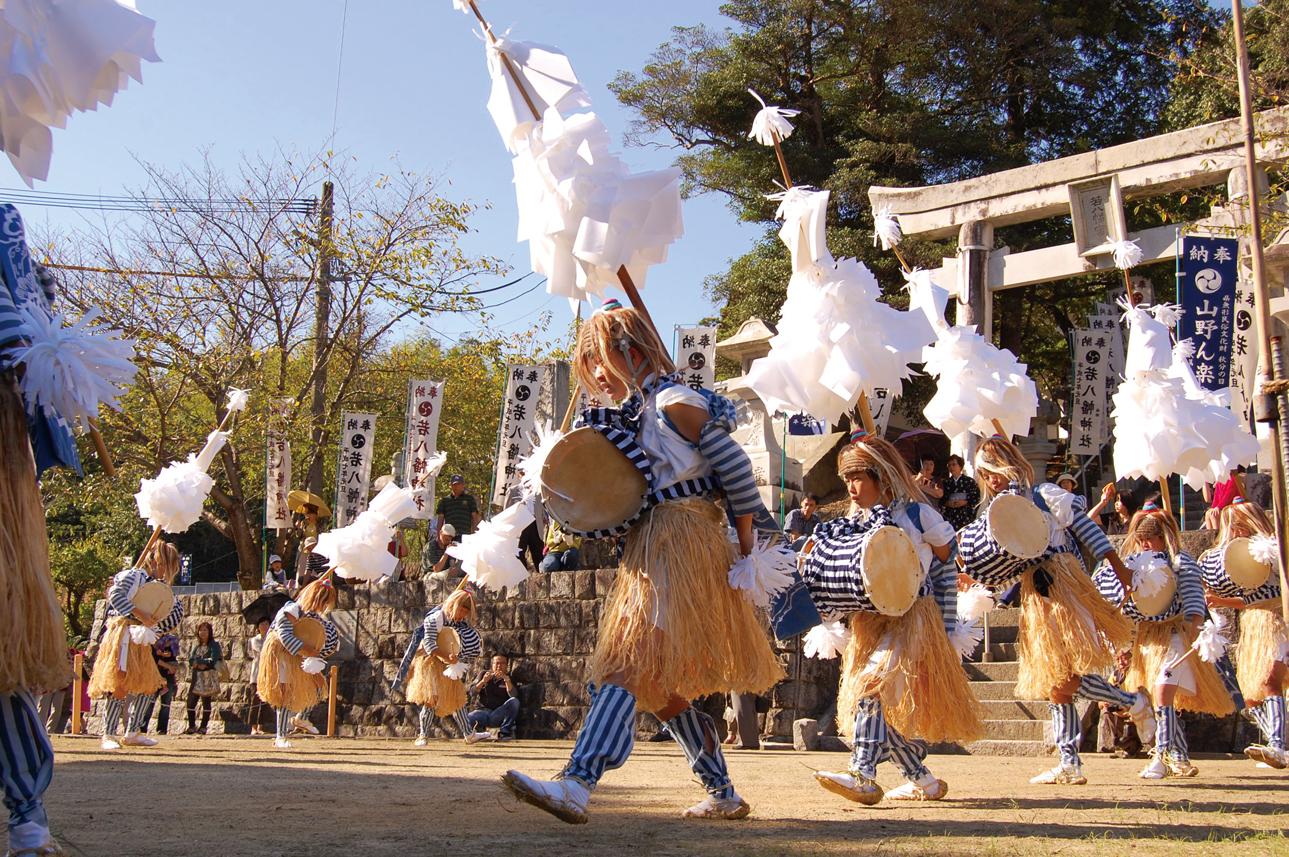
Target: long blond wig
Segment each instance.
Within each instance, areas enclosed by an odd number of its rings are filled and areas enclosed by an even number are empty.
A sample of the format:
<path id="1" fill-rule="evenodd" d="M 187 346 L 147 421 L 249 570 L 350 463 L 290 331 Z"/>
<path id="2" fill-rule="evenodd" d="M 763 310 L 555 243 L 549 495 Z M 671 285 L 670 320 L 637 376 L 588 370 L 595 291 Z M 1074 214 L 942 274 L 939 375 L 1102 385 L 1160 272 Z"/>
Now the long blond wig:
<path id="1" fill-rule="evenodd" d="M 475 598 L 468 590 L 458 589 L 449 595 L 444 601 L 441 608 L 445 619 L 449 619 L 456 611 L 460 607 L 464 608 L 466 620 L 469 624 L 474 625 L 477 617 L 477 608 Z"/>
<path id="2" fill-rule="evenodd" d="M 1241 525 L 1253 535 L 1275 536 L 1274 526 L 1266 512 L 1255 502 L 1244 499 L 1222 508 L 1219 514 L 1219 527 L 1216 545 L 1223 546 L 1233 538 L 1232 531 L 1237 524 Z"/>
<path id="3" fill-rule="evenodd" d="M 1140 552 L 1145 549 L 1143 542 L 1146 537 L 1163 536 L 1170 557 L 1175 558 L 1181 551 L 1180 535 L 1178 527 L 1172 516 L 1160 509 L 1149 509 L 1136 512 L 1131 519 L 1124 540 L 1119 552 L 1122 556 Z"/>
<path id="4" fill-rule="evenodd" d="M 639 386 L 639 379 L 651 372 L 666 374 L 675 371 L 675 367 L 664 345 L 638 311 L 632 307 L 598 311 L 582 324 L 573 360 L 574 372 L 585 390 L 594 391 L 598 389 L 594 374 L 597 365 L 631 391 Z M 612 354 L 620 354 L 633 348 L 642 362 L 636 367 L 634 376 L 621 372 L 610 358 Z"/>
<path id="5" fill-rule="evenodd" d="M 180 566 L 180 555 L 173 544 L 157 540 L 144 556 L 140 558 L 139 566 L 152 577 L 168 584 L 172 583 L 178 573 Z"/>
<path id="6" fill-rule="evenodd" d="M 928 502 L 925 493 L 913 480 L 913 474 L 904 458 L 891 443 L 878 436 L 865 435 L 844 446 L 838 454 L 838 474 L 845 481 L 849 475 L 862 473 L 878 482 L 884 504 L 899 500 L 910 502 Z"/>
<path id="7" fill-rule="evenodd" d="M 295 600 L 304 611 L 325 615 L 335 608 L 337 601 L 337 592 L 329 574 L 306 585 L 297 594 Z"/>
<path id="8" fill-rule="evenodd" d="M 1035 478 L 1033 468 L 1017 446 L 1010 441 L 1000 437 L 991 437 L 981 442 L 974 459 L 977 481 L 981 494 L 981 506 L 987 505 L 995 493 L 983 477 L 985 471 L 1005 476 L 1009 482 L 1019 483 L 1023 490 L 1032 488 Z"/>

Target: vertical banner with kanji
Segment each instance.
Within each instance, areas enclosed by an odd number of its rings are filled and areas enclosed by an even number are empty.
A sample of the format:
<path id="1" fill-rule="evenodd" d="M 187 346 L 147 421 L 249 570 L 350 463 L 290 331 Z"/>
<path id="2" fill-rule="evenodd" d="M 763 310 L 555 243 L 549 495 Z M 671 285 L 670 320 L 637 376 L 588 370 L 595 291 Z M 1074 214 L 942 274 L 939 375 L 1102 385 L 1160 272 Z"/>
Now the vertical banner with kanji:
<path id="1" fill-rule="evenodd" d="M 404 485 L 413 490 L 417 509 L 411 517 L 420 520 L 426 520 L 433 516 L 435 479 L 428 472 L 428 460 L 437 450 L 437 434 L 439 425 L 444 382 L 440 380 L 414 380 L 409 383 L 409 400 L 407 418 L 404 461 Z"/>
<path id="2" fill-rule="evenodd" d="M 492 503 L 504 507 L 507 495 L 516 482 L 516 464 L 531 451 L 536 423 L 536 411 L 540 393 L 546 382 L 547 366 L 508 365 L 507 370 L 507 383 L 501 418 Z"/>
<path id="3" fill-rule="evenodd" d="M 1231 405 L 1243 427 L 1251 431 L 1250 418 L 1257 379 L 1259 360 L 1258 333 L 1255 322 L 1255 297 L 1253 281 L 1246 270 L 1246 276 L 1238 277 L 1234 315 L 1231 363 Z"/>
<path id="4" fill-rule="evenodd" d="M 1073 409 L 1070 430 L 1070 453 L 1077 455 L 1097 455 L 1106 438 L 1106 386 L 1105 375 L 1108 370 L 1109 331 L 1085 329 L 1073 331 L 1075 360 Z"/>
<path id="5" fill-rule="evenodd" d="M 339 460 L 337 470 L 337 492 L 333 527 L 343 527 L 351 523 L 368 506 L 376 414 L 343 412 L 342 417 Z"/>
<path id="6" fill-rule="evenodd" d="M 1125 370 L 1126 355 L 1120 316 L 1110 312 L 1093 314 L 1088 317 L 1088 327 L 1093 331 L 1105 333 L 1107 338 L 1107 352 L 1105 356 L 1108 365 L 1102 372 L 1105 383 L 1105 393 L 1104 406 L 1106 415 L 1110 413 L 1112 397 L 1116 390 Z"/>
<path id="7" fill-rule="evenodd" d="M 678 331 L 678 347 L 676 357 L 677 369 L 684 374 L 685 383 L 692 388 L 712 388 L 715 382 L 715 358 L 716 328 L 711 326 L 679 326 Z"/>
<path id="8" fill-rule="evenodd" d="M 888 427 L 895 397 L 891 395 L 887 388 L 877 387 L 873 389 L 873 394 L 869 399 L 869 406 L 874 423 L 876 436 L 883 438 Z"/>
<path id="9" fill-rule="evenodd" d="M 1206 389 L 1218 391 L 1227 389 L 1231 382 L 1231 359 L 1234 343 L 1238 271 L 1238 240 L 1234 238 L 1183 236 L 1181 248 L 1182 256 L 1179 283 L 1179 302 L 1184 312 L 1179 323 L 1178 340 L 1191 339 L 1195 349 L 1191 362 L 1197 379 Z"/>
<path id="10" fill-rule="evenodd" d="M 287 496 L 290 490 L 291 472 L 291 453 L 288 437 L 284 427 L 276 426 L 269 429 L 267 436 L 266 501 L 265 529 L 286 529 L 291 527 L 291 513 L 288 507 Z"/>

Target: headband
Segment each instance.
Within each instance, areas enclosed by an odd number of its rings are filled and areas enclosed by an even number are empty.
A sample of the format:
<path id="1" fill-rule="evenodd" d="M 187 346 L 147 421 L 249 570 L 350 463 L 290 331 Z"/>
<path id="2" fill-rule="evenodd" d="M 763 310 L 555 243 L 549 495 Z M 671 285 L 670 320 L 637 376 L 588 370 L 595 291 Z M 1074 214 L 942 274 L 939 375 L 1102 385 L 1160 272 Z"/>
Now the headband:
<path id="1" fill-rule="evenodd" d="M 851 443 L 856 443 L 865 439 L 869 436 L 869 432 L 862 427 L 861 427 L 854 430 L 850 435 L 849 439 Z"/>
<path id="2" fill-rule="evenodd" d="M 606 298 L 600 307 L 595 311 L 596 313 L 605 312 L 609 312 L 623 309 L 622 303 L 615 298 Z"/>

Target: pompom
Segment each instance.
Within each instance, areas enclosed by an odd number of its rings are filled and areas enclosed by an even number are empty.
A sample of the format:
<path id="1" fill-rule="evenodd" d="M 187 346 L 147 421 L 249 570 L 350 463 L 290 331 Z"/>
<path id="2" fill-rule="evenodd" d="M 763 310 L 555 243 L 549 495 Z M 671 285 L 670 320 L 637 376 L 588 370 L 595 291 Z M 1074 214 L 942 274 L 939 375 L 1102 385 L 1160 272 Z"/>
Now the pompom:
<path id="1" fill-rule="evenodd" d="M 1143 252 L 1136 241 L 1128 240 L 1111 242 L 1110 248 L 1116 267 L 1127 270 L 1139 264 L 1143 257 Z"/>
<path id="2" fill-rule="evenodd" d="M 902 240 L 902 230 L 897 215 L 893 214 L 888 207 L 883 207 L 874 213 L 874 246 L 880 245 L 884 251 L 888 251 L 899 244 Z"/>
<path id="3" fill-rule="evenodd" d="M 442 470 L 446 463 L 447 457 L 445 452 L 436 452 L 431 454 L 425 459 L 426 469 L 419 481 L 424 483 L 431 479 L 435 478 Z"/>
<path id="4" fill-rule="evenodd" d="M 1223 625 L 1209 619 L 1204 622 L 1195 642 L 1195 647 L 1200 658 L 1207 663 L 1214 663 L 1224 655 L 1230 642 L 1225 634 Z"/>
<path id="5" fill-rule="evenodd" d="M 750 554 L 739 559 L 730 569 L 728 578 L 730 587 L 741 591 L 758 607 L 768 607 L 772 597 L 792 584 L 796 563 L 796 553 L 780 545 L 771 546 L 768 540 L 758 542 Z"/>
<path id="6" fill-rule="evenodd" d="M 118 331 L 94 324 L 99 312 L 93 308 L 76 322 L 64 327 L 63 315 L 50 316 L 38 307 L 24 306 L 19 311 L 22 318 L 21 334 L 30 344 L 15 350 L 13 362 L 24 364 L 22 387 L 30 412 L 34 414 L 37 407 L 52 410 L 73 425 L 97 417 L 100 403 L 120 411 L 119 398 L 133 382 L 138 368 L 133 364 L 134 351 L 132 341 L 122 338 Z"/>
<path id="7" fill-rule="evenodd" d="M 1274 537 L 1258 534 L 1251 537 L 1249 541 L 1249 551 L 1251 556 L 1260 563 L 1274 565 L 1277 561 L 1279 553 L 1278 540 Z"/>
<path id="8" fill-rule="evenodd" d="M 448 665 L 444 669 L 443 673 L 446 678 L 453 680 L 459 680 L 463 678 L 468 671 L 468 664 L 459 661 Z"/>
<path id="9" fill-rule="evenodd" d="M 979 622 L 996 604 L 992 593 L 988 588 L 977 583 L 964 591 L 957 593 L 957 615 L 960 622 L 971 623 Z"/>
<path id="10" fill-rule="evenodd" d="M 970 658 L 984 639 L 984 630 L 982 625 L 976 621 L 965 622 L 960 619 L 955 622 L 954 630 L 949 635 L 950 642 L 962 658 Z"/>
<path id="11" fill-rule="evenodd" d="M 1173 347 L 1172 356 L 1174 363 L 1179 361 L 1188 362 L 1193 358 L 1195 351 L 1195 346 L 1192 339 L 1189 338 L 1178 341 Z"/>
<path id="12" fill-rule="evenodd" d="M 330 566 L 342 577 L 372 582 L 393 574 L 398 561 L 388 550 L 389 542 L 394 536 L 398 522 L 410 516 L 416 511 L 415 492 L 411 489 L 399 486 L 391 482 L 373 499 L 368 507 L 351 524 L 319 535 L 314 551 L 326 557 Z"/>
<path id="13" fill-rule="evenodd" d="M 1171 568 L 1169 563 L 1163 555 L 1155 552 L 1145 552 L 1131 556 L 1124 560 L 1125 565 L 1132 570 L 1132 588 L 1134 592 L 1148 598 L 1160 592 L 1167 584 L 1170 578 Z"/>
<path id="14" fill-rule="evenodd" d="M 231 412 L 238 412 L 246 410 L 249 400 L 250 390 L 235 388 L 230 388 L 227 393 L 226 411 Z"/>
<path id="15" fill-rule="evenodd" d="M 520 533 L 535 519 L 525 503 L 517 503 L 490 519 L 481 522 L 474 533 L 463 536 L 462 541 L 448 548 L 446 553 L 460 560 L 466 576 L 476 584 L 495 589 L 517 585 L 528 576 L 528 569 L 517 556 Z"/>
<path id="16" fill-rule="evenodd" d="M 151 645 L 155 643 L 159 637 L 157 631 L 153 628 L 142 625 L 132 625 L 128 627 L 128 632 L 132 643 L 136 645 Z"/>
<path id="17" fill-rule="evenodd" d="M 836 658 L 843 653 L 851 638 L 851 633 L 843 621 L 835 620 L 817 625 L 806 634 L 803 641 L 803 651 L 806 657 L 828 660 Z"/>
<path id="18" fill-rule="evenodd" d="M 762 105 L 762 109 L 755 116 L 748 138 L 766 146 L 773 146 L 776 141 L 786 140 L 794 130 L 788 118 L 797 116 L 801 111 L 793 109 L 786 109 L 774 106 L 767 106 L 764 100 L 754 91 L 749 88 L 748 92 Z"/>
<path id="19" fill-rule="evenodd" d="M 159 527 L 167 533 L 175 534 L 184 532 L 199 519 L 206 499 L 213 486 L 213 480 L 197 463 L 195 457 L 190 457 L 188 461 L 171 463 L 154 478 L 140 480 L 140 491 L 134 495 L 139 513 L 152 527 Z"/>
<path id="20" fill-rule="evenodd" d="M 301 668 L 306 674 L 315 675 L 322 673 L 326 669 L 327 663 L 325 659 L 318 657 L 311 656 L 303 659 L 301 664 Z"/>
<path id="21" fill-rule="evenodd" d="M 535 444 L 529 454 L 520 458 L 515 467 L 524 471 L 521 481 L 524 493 L 529 496 L 540 496 L 541 488 L 541 475 L 546 459 L 563 437 L 563 432 L 539 425 L 536 430 Z"/>
<path id="22" fill-rule="evenodd" d="M 1175 329 L 1185 311 L 1180 305 L 1164 303 L 1160 303 L 1152 306 L 1151 311 L 1156 320 L 1171 330 Z"/>

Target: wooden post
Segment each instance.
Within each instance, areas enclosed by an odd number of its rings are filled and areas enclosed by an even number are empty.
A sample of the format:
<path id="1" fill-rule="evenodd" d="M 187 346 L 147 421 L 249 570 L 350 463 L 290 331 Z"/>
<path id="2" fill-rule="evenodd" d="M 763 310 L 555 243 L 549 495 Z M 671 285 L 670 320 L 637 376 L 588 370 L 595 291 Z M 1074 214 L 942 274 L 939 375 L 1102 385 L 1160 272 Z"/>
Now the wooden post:
<path id="1" fill-rule="evenodd" d="M 87 428 L 104 472 L 110 478 L 116 478 L 116 471 L 113 460 L 99 431 L 97 420 L 91 417 L 87 423 Z"/>
<path id="2" fill-rule="evenodd" d="M 83 733 L 82 719 L 84 714 L 82 708 L 83 669 L 84 661 L 84 655 L 79 653 L 74 656 L 73 663 L 72 702 L 71 734 L 78 735 Z"/>
<path id="3" fill-rule="evenodd" d="M 992 341 L 992 296 L 989 285 L 989 258 L 994 242 L 994 232 L 991 224 L 984 221 L 968 221 L 960 226 L 958 242 L 958 274 L 955 325 L 976 325 L 977 330 L 986 341 Z M 952 449 L 967 462 L 972 462 L 979 442 L 975 435 L 967 433 L 964 447 Z M 1005 434 L 996 427 L 995 431 Z"/>
<path id="4" fill-rule="evenodd" d="M 338 678 L 339 666 L 334 664 L 330 667 L 329 674 L 328 699 L 327 727 L 326 736 L 332 738 L 336 737 L 337 696 L 338 692 Z"/>

